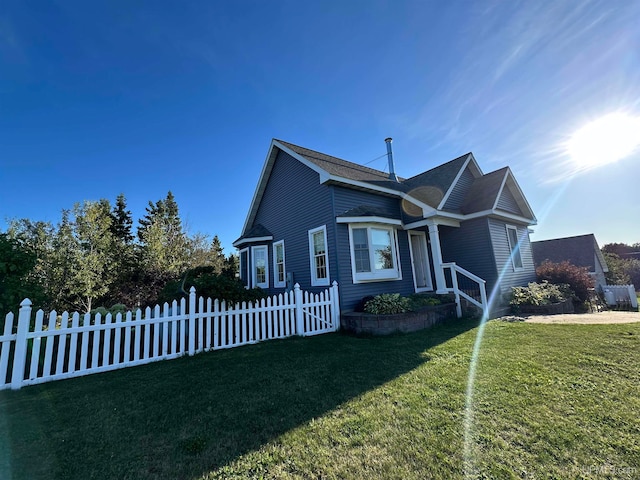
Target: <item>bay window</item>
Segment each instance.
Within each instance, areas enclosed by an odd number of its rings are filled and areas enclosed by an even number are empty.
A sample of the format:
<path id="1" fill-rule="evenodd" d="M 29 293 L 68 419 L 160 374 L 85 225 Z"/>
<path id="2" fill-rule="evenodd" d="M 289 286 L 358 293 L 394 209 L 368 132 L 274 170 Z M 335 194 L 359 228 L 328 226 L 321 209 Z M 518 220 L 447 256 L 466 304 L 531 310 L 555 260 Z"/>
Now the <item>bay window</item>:
<path id="1" fill-rule="evenodd" d="M 401 278 L 397 252 L 397 235 L 395 229 L 384 225 L 362 225 L 358 224 L 349 226 L 352 267 L 353 279 L 354 283 L 367 281 L 394 280 Z"/>

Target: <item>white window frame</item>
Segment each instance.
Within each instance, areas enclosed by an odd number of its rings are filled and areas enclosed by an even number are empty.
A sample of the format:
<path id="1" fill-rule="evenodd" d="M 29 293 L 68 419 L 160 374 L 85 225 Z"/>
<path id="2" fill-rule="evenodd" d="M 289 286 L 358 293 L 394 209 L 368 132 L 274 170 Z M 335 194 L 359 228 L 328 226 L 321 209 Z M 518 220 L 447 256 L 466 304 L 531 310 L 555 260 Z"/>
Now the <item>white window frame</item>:
<path id="1" fill-rule="evenodd" d="M 517 227 L 513 225 L 506 225 L 506 229 L 507 237 L 509 248 L 509 254 L 510 258 L 514 271 L 520 271 L 524 269 L 524 263 L 522 258 L 522 254 L 520 246 L 519 236 Z M 511 239 L 510 230 L 515 232 L 515 237 L 517 240 L 517 244 L 514 246 Z M 517 266 L 515 260 L 515 253 L 517 252 L 520 262 L 520 266 Z"/>
<path id="2" fill-rule="evenodd" d="M 310 270 L 311 276 L 311 286 L 330 286 L 330 281 L 329 262 L 326 224 L 317 228 L 308 231 L 309 247 Z M 326 269 L 326 278 L 317 278 L 317 271 L 315 259 L 315 251 L 313 238 L 315 234 L 320 232 L 322 232 L 324 241 L 325 251 L 324 253 Z"/>
<path id="3" fill-rule="evenodd" d="M 268 245 L 262 245 L 258 246 L 251 246 L 251 275 L 252 287 L 257 287 L 266 289 L 269 288 L 269 273 L 268 250 Z M 262 250 L 265 252 L 265 282 L 258 283 L 257 278 L 256 263 L 255 259 L 256 255 L 256 252 Z"/>
<path id="4" fill-rule="evenodd" d="M 353 224 L 349 224 L 349 233 L 350 251 L 353 283 L 360 283 L 402 280 L 402 273 L 400 264 L 397 229 L 386 224 L 378 224 L 357 223 Z M 372 243 L 371 238 L 371 229 L 385 230 L 390 233 L 391 239 L 392 259 L 394 263 L 394 268 L 377 271 L 361 272 L 356 272 L 355 251 L 353 237 L 353 229 L 366 229 L 367 233 L 368 247 L 369 251 L 370 267 L 375 264 L 374 252 L 371 248 Z"/>
<path id="5" fill-rule="evenodd" d="M 273 259 L 274 288 L 282 288 L 286 287 L 286 264 L 285 253 L 284 240 L 272 243 Z M 279 273 L 277 259 L 277 250 L 280 246 L 282 249 L 282 263 L 283 279 L 280 281 L 278 277 Z"/>
<path id="6" fill-rule="evenodd" d="M 240 279 L 242 282 L 242 272 L 244 266 L 246 276 L 246 282 L 245 288 L 250 288 L 251 284 L 250 260 L 249 247 L 239 250 L 238 259 L 239 263 L 239 267 Z M 245 265 L 243 266 L 242 257 L 243 259 L 243 253 L 247 254 L 246 255 Z"/>

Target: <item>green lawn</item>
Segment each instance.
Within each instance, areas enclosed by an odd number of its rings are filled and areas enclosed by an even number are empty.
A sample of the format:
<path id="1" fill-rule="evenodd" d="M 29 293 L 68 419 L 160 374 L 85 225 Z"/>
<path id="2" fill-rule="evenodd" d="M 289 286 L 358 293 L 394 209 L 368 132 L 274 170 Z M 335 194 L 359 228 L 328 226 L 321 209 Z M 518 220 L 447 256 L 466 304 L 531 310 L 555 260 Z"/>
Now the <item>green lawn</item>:
<path id="1" fill-rule="evenodd" d="M 465 410 L 468 371 L 478 328 L 472 321 L 458 321 L 421 333 L 381 338 L 357 338 L 336 334 L 271 342 L 26 388 L 18 392 L 0 391 L 0 478 L 122 479 L 273 478 L 396 478 L 401 479 L 468 478 L 640 478 L 640 324 L 612 325 L 553 325 L 489 322 L 486 326 L 477 368 L 472 410 Z"/>

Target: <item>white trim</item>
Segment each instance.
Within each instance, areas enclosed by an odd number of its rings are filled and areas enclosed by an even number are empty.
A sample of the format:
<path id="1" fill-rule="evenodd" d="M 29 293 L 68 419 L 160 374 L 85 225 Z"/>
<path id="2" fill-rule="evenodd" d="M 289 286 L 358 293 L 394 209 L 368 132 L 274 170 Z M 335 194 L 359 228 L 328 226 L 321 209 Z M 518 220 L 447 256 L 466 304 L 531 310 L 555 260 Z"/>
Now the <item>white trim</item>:
<path id="1" fill-rule="evenodd" d="M 308 230 L 309 248 L 309 258 L 310 264 L 311 284 L 313 286 L 326 286 L 330 285 L 329 260 L 328 250 L 327 233 L 326 224 L 310 230 Z M 315 261 L 315 251 L 313 239 L 314 235 L 319 232 L 323 233 L 325 252 L 324 251 L 326 270 L 326 278 L 317 278 L 317 271 Z"/>
<path id="2" fill-rule="evenodd" d="M 390 226 L 375 224 L 359 224 L 353 225 L 349 224 L 349 234 L 350 252 L 352 275 L 352 280 L 354 284 L 386 281 L 393 281 L 402 280 L 402 273 L 399 255 L 399 251 L 397 229 Z M 394 268 L 386 270 L 376 273 L 373 267 L 375 260 L 373 256 L 371 237 L 370 229 L 389 230 L 392 241 L 391 245 L 392 249 L 392 258 L 394 262 Z M 363 229 L 367 229 L 367 236 L 369 253 L 370 267 L 371 271 L 369 273 L 356 271 L 354 243 L 353 240 L 353 228 Z"/>
<path id="3" fill-rule="evenodd" d="M 416 293 L 429 291 L 433 291 L 433 283 L 431 277 L 431 271 L 426 235 L 425 231 L 409 231 L 408 234 L 409 246 L 411 258 L 412 271 L 414 284 L 414 289 Z M 426 263 L 426 279 L 427 287 L 418 287 L 417 283 L 415 267 L 415 261 L 413 247 L 411 238 L 412 236 L 421 237 L 423 242 L 424 250 L 424 259 Z"/>
<path id="4" fill-rule="evenodd" d="M 238 240 L 232 244 L 233 246 L 237 248 L 242 245 L 247 243 L 260 242 L 269 241 L 273 240 L 273 236 L 264 236 L 262 237 L 251 237 L 245 238 Z"/>
<path id="5" fill-rule="evenodd" d="M 482 177 L 482 172 L 477 163 L 471 152 L 470 152 L 461 168 L 459 170 L 440 203 L 437 208 L 437 210 L 442 210 L 442 209 L 448 200 L 454 188 L 469 164 L 473 161 L 473 165 L 475 168 L 477 173 Z M 473 172 L 474 178 L 479 178 Z"/>
<path id="6" fill-rule="evenodd" d="M 275 241 L 272 245 L 273 264 L 274 288 L 282 288 L 286 287 L 286 261 L 285 254 L 284 239 L 276 242 Z M 279 246 L 283 247 L 282 248 L 282 256 L 283 276 L 283 280 L 279 282 L 278 273 L 277 255 L 276 251 Z"/>
<path id="7" fill-rule="evenodd" d="M 509 255 L 514 271 L 519 271 L 524 270 L 524 262 L 523 262 L 518 231 L 517 226 L 511 225 L 505 225 L 506 229 L 508 243 L 509 249 Z M 511 237 L 509 233 L 509 229 L 515 231 L 517 242 L 516 246 L 517 251 L 512 244 Z M 514 254 L 516 250 L 520 259 L 520 267 L 516 266 L 516 262 L 514 260 Z"/>
<path id="8" fill-rule="evenodd" d="M 251 284 L 251 278 L 249 249 L 248 247 L 243 249 L 239 250 L 239 258 L 238 256 L 240 274 L 241 276 L 242 268 L 242 253 L 246 253 L 246 262 L 245 268 L 246 278 L 246 282 L 245 288 L 250 288 Z M 242 277 L 240 276 L 240 280 L 242 281 Z"/>
<path id="9" fill-rule="evenodd" d="M 407 224 L 403 226 L 405 230 L 412 230 L 420 227 L 427 226 L 432 224 L 436 224 L 453 227 L 460 227 L 460 221 L 456 219 L 446 218 L 448 217 L 432 217 L 418 221 Z"/>
<path id="10" fill-rule="evenodd" d="M 251 275 L 252 287 L 269 288 L 269 273 L 268 250 L 268 245 L 252 246 L 251 249 Z M 259 283 L 257 282 L 255 254 L 257 250 L 264 250 L 265 254 L 265 282 Z"/>
<path id="11" fill-rule="evenodd" d="M 386 224 L 391 225 L 402 226 L 402 220 L 375 216 L 362 216 L 360 217 L 336 217 L 336 223 L 371 223 Z"/>
<path id="12" fill-rule="evenodd" d="M 503 178 L 501 182 L 501 185 L 496 196 L 496 198 L 492 207 L 492 211 L 494 211 L 499 207 L 497 207 L 503 192 L 508 176 L 508 170 L 506 170 Z"/>

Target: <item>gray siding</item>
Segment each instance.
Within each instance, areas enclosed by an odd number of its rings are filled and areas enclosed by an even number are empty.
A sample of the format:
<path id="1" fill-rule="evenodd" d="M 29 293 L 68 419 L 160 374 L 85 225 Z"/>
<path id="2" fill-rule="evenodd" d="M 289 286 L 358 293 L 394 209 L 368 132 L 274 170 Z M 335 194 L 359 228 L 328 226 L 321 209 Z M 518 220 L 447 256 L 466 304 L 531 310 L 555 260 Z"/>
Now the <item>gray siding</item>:
<path id="1" fill-rule="evenodd" d="M 517 215 L 523 215 L 512 193 L 506 185 L 497 203 L 497 208 L 507 212 L 513 213 Z"/>
<path id="2" fill-rule="evenodd" d="M 500 287 L 496 292 L 496 300 L 505 302 L 510 294 L 512 286 L 522 286 L 536 280 L 535 268 L 529 235 L 527 226 L 511 224 L 495 219 L 488 219 L 494 255 L 496 260 L 497 269 L 501 279 L 500 283 Z M 509 246 L 506 225 L 512 225 L 516 227 L 521 243 L 520 248 L 523 266 L 523 268 L 518 270 L 514 269 L 513 264 L 510 257 L 511 253 Z"/>
<path id="3" fill-rule="evenodd" d="M 383 293 L 400 293 L 404 295 L 414 293 L 414 288 L 407 231 L 397 230 L 402 280 L 372 282 L 353 284 L 348 228 L 348 224 L 340 224 L 336 225 L 337 261 L 339 266 L 338 279 L 340 292 L 341 310 L 353 310 L 363 297 L 370 295 L 377 295 Z M 400 216 L 401 204 L 399 199 L 391 197 L 385 197 L 367 192 L 349 189 L 334 185 L 334 201 L 336 215 L 359 205 L 370 205 L 385 209 Z"/>
<path id="4" fill-rule="evenodd" d="M 465 197 L 475 178 L 467 166 L 452 191 L 444 206 L 444 210 L 459 210 L 465 198 Z"/>
<path id="5" fill-rule="evenodd" d="M 277 157 L 255 219 L 255 224 L 261 224 L 273 234 L 273 242 L 284 240 L 286 272 L 294 273 L 294 281 L 300 284 L 302 288 L 317 291 L 327 287 L 311 288 L 308 230 L 324 225 L 327 225 L 327 236 L 329 259 L 329 271 L 330 281 L 336 280 L 337 267 L 336 263 L 335 246 L 332 242 L 335 227 L 331 205 L 331 187 L 319 184 L 319 175 L 284 152 L 280 152 Z M 269 242 L 269 293 L 281 293 L 285 288 L 274 288 L 273 255 L 272 243 Z"/>
<path id="6" fill-rule="evenodd" d="M 495 260 L 491 254 L 492 245 L 487 218 L 478 218 L 461 223 L 459 228 L 439 226 L 442 253 L 444 262 L 453 262 L 472 273 L 484 279 L 487 283 L 487 294 L 497 281 L 497 273 Z"/>

